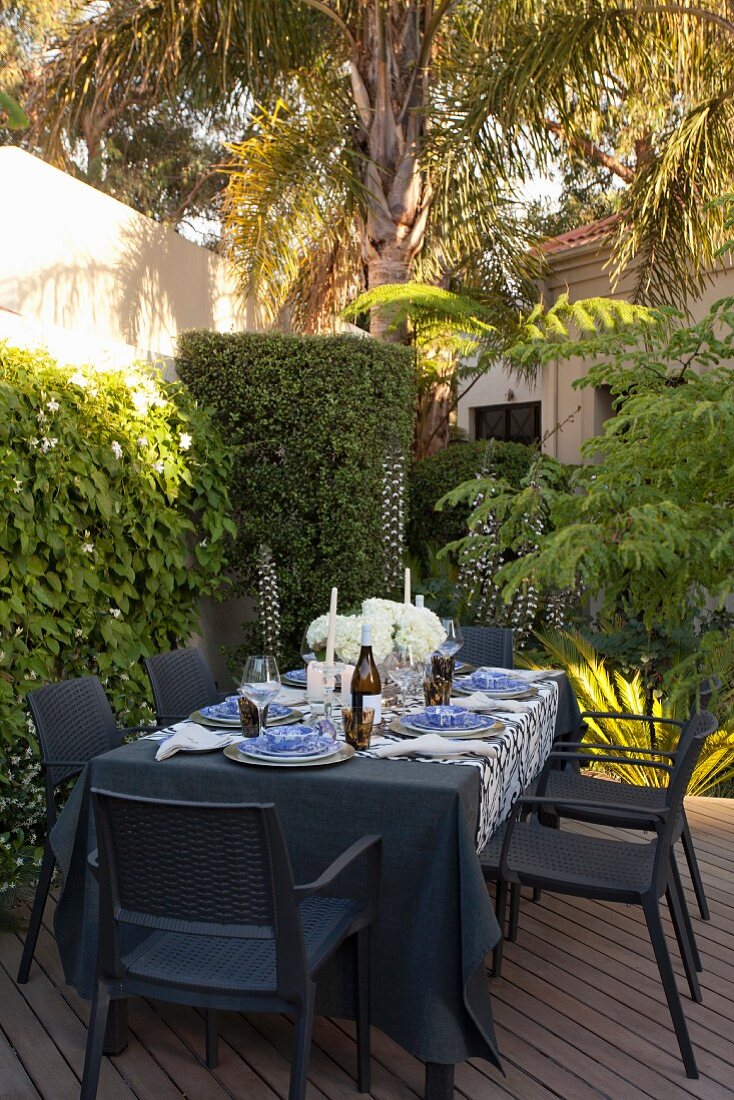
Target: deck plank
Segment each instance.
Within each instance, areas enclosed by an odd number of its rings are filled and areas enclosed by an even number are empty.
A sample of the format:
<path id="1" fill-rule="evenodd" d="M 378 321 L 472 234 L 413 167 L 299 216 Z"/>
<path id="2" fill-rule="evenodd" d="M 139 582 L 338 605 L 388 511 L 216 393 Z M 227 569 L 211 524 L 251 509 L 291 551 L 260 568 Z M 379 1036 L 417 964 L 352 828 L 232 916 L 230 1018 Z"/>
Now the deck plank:
<path id="1" fill-rule="evenodd" d="M 713 916 L 710 923 L 699 920 L 684 860 L 679 861 L 705 969 L 701 976 L 704 1004 L 690 1002 L 675 942 L 671 939 L 672 956 L 701 1073 L 699 1081 L 688 1081 L 683 1070 L 644 924 L 638 909 L 545 894 L 537 905 L 523 898 L 518 942 L 506 945 L 502 980 L 490 979 L 498 1040 L 507 1075 L 478 1059 L 460 1065 L 456 1072 L 456 1100 L 731 1100 L 734 1070 L 734 800 L 689 799 L 688 815 Z M 113 1059 L 104 1059 L 99 1096 L 105 1100 L 241 1100 L 285 1100 L 288 1091 L 292 1022 L 285 1017 L 221 1015 L 219 1065 L 211 1074 L 204 1065 L 203 1018 L 195 1009 L 134 1000 L 130 1005 L 131 1039 L 128 1049 Z M 51 928 L 54 897 L 50 898 L 29 983 L 19 988 L 14 982 L 22 944 L 17 934 L 0 933 L 0 1097 L 4 1100 L 70 1100 L 77 1095 L 83 1059 L 88 1004 L 65 984 Z M 347 1021 L 316 1019 L 307 1100 L 356 1100 L 354 1025 Z M 416 1100 L 423 1095 L 424 1065 L 383 1034 L 373 1029 L 372 1100 Z M 595 827 L 574 825 L 595 834 Z"/>

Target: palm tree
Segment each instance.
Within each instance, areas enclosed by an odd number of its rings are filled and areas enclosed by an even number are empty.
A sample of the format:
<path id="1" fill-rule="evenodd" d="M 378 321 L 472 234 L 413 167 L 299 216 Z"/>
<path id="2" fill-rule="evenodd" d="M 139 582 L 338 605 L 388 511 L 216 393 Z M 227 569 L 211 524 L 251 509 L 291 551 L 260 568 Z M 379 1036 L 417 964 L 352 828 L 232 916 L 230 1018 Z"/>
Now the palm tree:
<path id="1" fill-rule="evenodd" d="M 629 4 L 621 0 L 242 0 L 113 0 L 86 5 L 37 87 L 36 102 L 51 154 L 60 155 L 82 136 L 90 156 L 97 154 L 109 125 L 137 106 L 170 98 L 184 110 L 202 112 L 223 102 L 247 115 L 246 132 L 230 145 L 229 181 L 223 198 L 227 238 L 245 289 L 257 295 L 272 321 L 288 302 L 292 319 L 311 328 L 360 290 L 416 279 L 445 286 L 458 279 L 519 298 L 530 273 L 526 238 L 510 188 L 560 151 L 610 171 L 624 187 L 616 253 L 617 271 L 635 264 L 641 298 L 680 296 L 699 283 L 714 255 L 720 216 L 702 206 L 730 181 L 733 158 L 734 35 L 725 0 L 711 0 L 710 10 L 685 4 Z M 379 309 L 370 317 L 373 334 L 395 339 Z"/>

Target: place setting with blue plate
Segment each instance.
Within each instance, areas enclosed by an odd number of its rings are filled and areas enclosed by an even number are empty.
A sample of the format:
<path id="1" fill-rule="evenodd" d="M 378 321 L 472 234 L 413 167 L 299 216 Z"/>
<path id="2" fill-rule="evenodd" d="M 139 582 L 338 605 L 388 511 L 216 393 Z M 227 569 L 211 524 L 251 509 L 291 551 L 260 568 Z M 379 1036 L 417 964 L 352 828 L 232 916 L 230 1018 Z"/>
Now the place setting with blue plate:
<path id="1" fill-rule="evenodd" d="M 254 738 L 246 738 L 225 747 L 224 754 L 233 761 L 247 764 L 274 767 L 296 767 L 319 766 L 338 763 L 351 759 L 356 751 L 349 745 L 336 739 L 335 730 L 322 720 L 313 726 L 300 723 L 288 726 L 278 726 L 267 728 Z"/>
<path id="2" fill-rule="evenodd" d="M 241 723 L 240 703 L 243 696 L 237 695 L 231 695 L 221 702 L 203 707 L 190 716 L 192 721 L 215 728 L 239 728 Z M 272 702 L 264 708 L 265 726 L 281 725 L 298 722 L 303 719 L 304 713 L 299 709 Z"/>
<path id="3" fill-rule="evenodd" d="M 460 694 L 469 695 L 480 692 L 492 699 L 503 700 L 523 700 L 533 698 L 537 693 L 537 689 L 532 682 L 525 678 L 520 678 L 511 671 L 480 667 L 467 675 L 455 676 L 453 680 L 453 690 Z"/>
<path id="4" fill-rule="evenodd" d="M 417 712 L 407 712 L 395 717 L 390 726 L 392 732 L 404 737 L 417 738 L 429 732 L 452 740 L 481 738 L 494 735 L 505 729 L 505 724 L 491 715 L 478 713 L 458 705 L 439 705 L 427 707 Z"/>

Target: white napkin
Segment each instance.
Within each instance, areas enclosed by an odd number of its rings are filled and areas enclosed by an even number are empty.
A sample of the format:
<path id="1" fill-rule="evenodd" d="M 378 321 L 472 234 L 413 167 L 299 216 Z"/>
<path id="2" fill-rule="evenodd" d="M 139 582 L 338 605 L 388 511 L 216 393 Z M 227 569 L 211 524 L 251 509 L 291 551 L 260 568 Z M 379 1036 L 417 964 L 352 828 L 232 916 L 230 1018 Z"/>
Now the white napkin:
<path id="1" fill-rule="evenodd" d="M 480 672 L 485 672 L 502 675 L 521 680 L 532 682 L 545 678 L 556 670 L 549 669 L 537 670 L 531 669 L 511 669 L 482 666 L 475 671 Z"/>
<path id="2" fill-rule="evenodd" d="M 454 704 L 475 712 L 487 712 L 494 714 L 499 712 L 510 713 L 525 713 L 528 709 L 528 703 L 494 698 L 480 691 L 478 691 L 461 699 L 461 701 Z"/>
<path id="3" fill-rule="evenodd" d="M 207 728 L 192 722 L 185 722 L 177 726 L 174 734 L 167 740 L 161 743 L 155 757 L 157 761 L 165 760 L 181 750 L 200 750 L 220 748 L 241 739 L 243 734 L 239 730 L 230 734 L 223 734 L 213 729 Z"/>
<path id="4" fill-rule="evenodd" d="M 490 758 L 496 757 L 497 753 L 496 749 L 485 741 L 473 740 L 451 740 L 436 734 L 426 734 L 414 739 L 391 743 L 382 746 L 376 750 L 375 756 L 381 758 L 397 757 L 416 754 L 420 755 L 441 757 L 466 755 L 468 754 L 484 756 Z"/>

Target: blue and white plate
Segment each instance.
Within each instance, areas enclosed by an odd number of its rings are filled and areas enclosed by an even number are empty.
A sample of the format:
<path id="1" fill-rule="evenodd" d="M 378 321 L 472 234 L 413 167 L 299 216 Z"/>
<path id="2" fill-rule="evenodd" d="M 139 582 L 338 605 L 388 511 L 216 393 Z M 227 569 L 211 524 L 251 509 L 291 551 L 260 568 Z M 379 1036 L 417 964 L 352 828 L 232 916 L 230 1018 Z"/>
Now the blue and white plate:
<path id="1" fill-rule="evenodd" d="M 450 706 L 427 707 L 422 713 L 406 715 L 400 719 L 402 725 L 412 730 L 445 732 L 470 731 L 483 732 L 495 726 L 495 719 L 487 715 L 477 714 L 460 707 Z"/>
<path id="2" fill-rule="evenodd" d="M 304 667 L 299 669 L 291 670 L 283 674 L 283 681 L 298 686 L 305 686 L 307 682 L 307 671 Z"/>
<path id="3" fill-rule="evenodd" d="M 239 724 L 238 695 L 230 695 L 224 701 L 201 708 L 199 713 L 206 719 L 231 722 L 235 724 Z M 271 703 L 268 708 L 268 722 L 275 720 L 279 721 L 290 716 L 292 712 L 292 708 L 274 703 Z"/>
<path id="4" fill-rule="evenodd" d="M 457 690 L 469 693 L 479 691 L 500 698 L 512 698 L 516 696 L 526 696 L 535 693 L 532 685 L 511 675 L 481 668 L 476 670 L 468 676 L 454 678 L 454 686 Z"/>
<path id="5" fill-rule="evenodd" d="M 307 759 L 331 755 L 340 751 L 342 746 L 330 737 L 322 735 L 315 727 L 299 724 L 288 726 L 274 727 L 261 734 L 256 738 L 243 740 L 236 745 L 237 749 L 245 755 L 274 759 Z"/>

